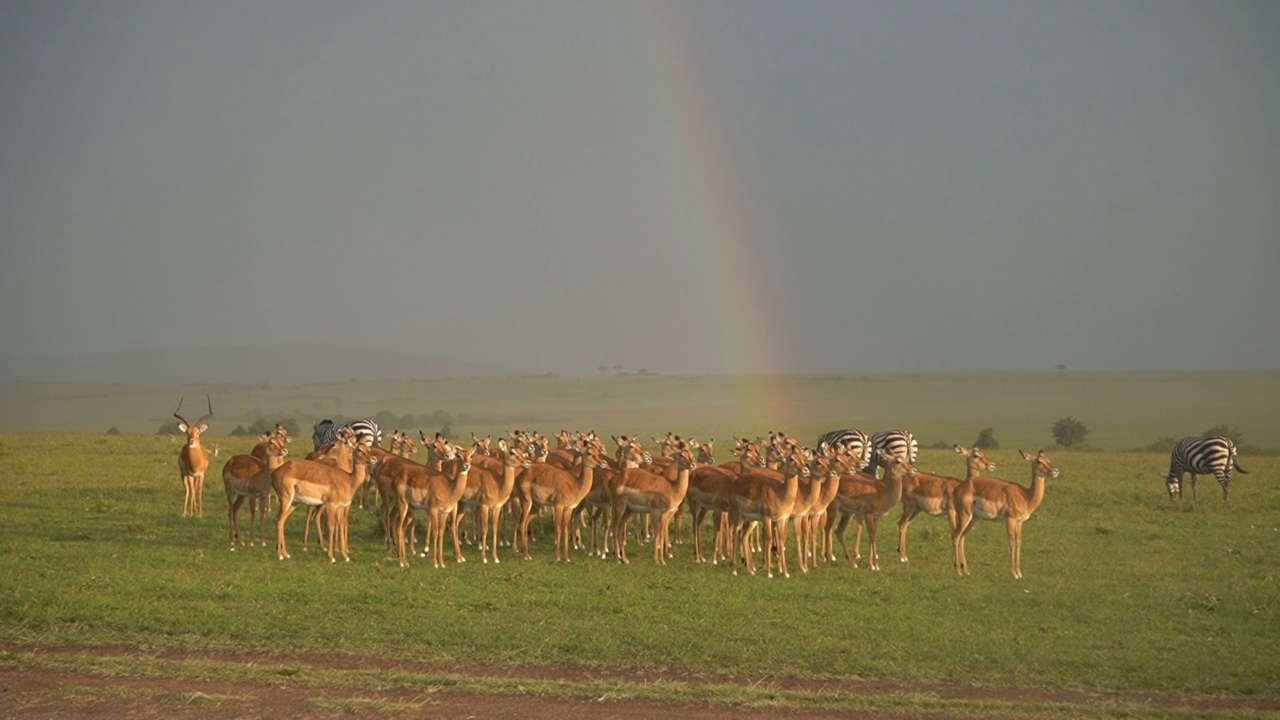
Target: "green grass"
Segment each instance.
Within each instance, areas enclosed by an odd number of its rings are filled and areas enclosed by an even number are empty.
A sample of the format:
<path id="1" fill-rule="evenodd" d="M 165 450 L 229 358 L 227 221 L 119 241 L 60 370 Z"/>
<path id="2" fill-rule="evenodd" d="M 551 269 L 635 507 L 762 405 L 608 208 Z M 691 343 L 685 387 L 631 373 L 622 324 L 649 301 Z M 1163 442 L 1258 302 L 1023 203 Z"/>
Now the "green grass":
<path id="1" fill-rule="evenodd" d="M 876 680 L 1278 699 L 1280 691 L 1280 496 L 1272 486 L 1280 466 L 1276 453 L 1243 453 L 1228 509 L 1214 480 L 1201 482 L 1199 501 L 1169 502 L 1158 474 L 1167 469 L 1168 455 L 1130 451 L 1161 437 L 1193 434 L 1222 422 L 1239 429 L 1254 448 L 1280 448 L 1280 373 L 1048 373 L 998 375 L 534 378 L 302 386 L 157 388 L 0 384 L 0 436 L 0 636 L 2 665 L 62 662 L 103 674 L 138 672 L 233 676 L 244 668 L 176 659 L 153 668 L 136 655 L 123 660 L 22 654 L 22 643 L 179 649 L 216 648 L 485 663 L 556 663 L 611 669 L 615 679 L 569 687 L 522 682 L 529 692 L 652 697 L 653 686 L 618 679 L 617 671 L 669 668 L 711 678 L 699 687 L 663 685 L 657 696 L 744 704 L 936 713 L 943 701 L 925 696 L 858 697 L 857 692 L 789 693 L 769 683 L 749 693 L 729 675 Z M 1045 503 L 1025 528 L 1023 581 L 1011 579 L 1003 526 L 983 522 L 967 541 L 972 576 L 954 574 L 945 523 L 926 516 L 912 525 L 910 564 L 895 563 L 897 510 L 881 525 L 882 572 L 823 565 L 787 580 L 731 576 L 726 568 L 694 565 L 688 544 L 667 567 L 654 567 L 649 550 L 633 548 L 629 567 L 577 557 L 571 565 L 553 564 L 548 523 L 527 563 L 504 551 L 501 565 L 484 565 L 473 548 L 466 563 L 437 571 L 420 558 L 406 572 L 386 557 L 374 513 L 353 511 L 352 562 L 332 565 L 315 549 L 300 553 L 300 513 L 289 522 L 292 561 L 276 561 L 273 547 L 228 551 L 225 506 L 217 471 L 230 453 L 248 451 L 249 440 L 221 435 L 260 416 L 311 421 L 326 415 L 371 415 L 383 409 L 399 414 L 443 410 L 476 418 L 470 427 L 454 423 L 455 434 L 569 428 L 645 437 L 672 432 L 719 440 L 723 456 L 730 438 L 782 429 L 806 440 L 834 427 L 911 428 L 924 445 L 970 441 L 989 426 L 1002 446 L 991 453 L 1001 477 L 1027 483 L 1028 467 L 1015 450 L 1052 446 L 1050 426 L 1068 414 L 1089 426 L 1088 449 L 1048 450 L 1063 476 L 1050 480 Z M 211 392 L 216 413 L 209 435 L 223 446 L 206 492 L 204 518 L 181 519 L 182 490 L 176 469 L 177 444 L 151 434 L 169 416 L 179 394 L 196 397 Z M 948 714 L 1193 716 L 1121 702 L 1087 707 L 1025 703 L 1009 706 L 947 702 Z M 409 674 L 382 682 L 503 692 L 483 679 Z M 924 450 L 920 467 L 952 475 L 963 469 L 953 452 Z M 371 680 L 362 673 L 331 670 L 308 681 L 358 690 Z M 22 427 L 80 433 L 14 433 Z M 100 435 L 113 425 L 126 435 Z"/>
<path id="2" fill-rule="evenodd" d="M 209 483 L 203 519 L 181 519 L 181 488 L 175 467 L 176 445 L 156 436 L 0 435 L 0 578 L 0 641 L 58 644 L 308 651 L 394 658 L 690 670 L 711 673 L 735 673 L 1271 697 L 1280 695 L 1280 496 L 1272 486 L 1280 458 L 1245 457 L 1250 474 L 1235 478 L 1230 509 L 1223 507 L 1216 481 L 1201 482 L 1199 502 L 1170 503 L 1158 477 L 1168 458 L 1140 453 L 1052 452 L 1062 477 L 1050 480 L 1045 503 L 1025 528 L 1023 581 L 1010 577 L 1003 526 L 983 522 L 968 540 L 972 576 L 955 575 L 943 521 L 924 517 L 912 525 L 912 562 L 896 564 L 896 510 L 881 529 L 882 572 L 827 565 L 787 580 L 730 575 L 726 567 L 695 566 L 688 544 L 667 567 L 655 567 L 648 552 L 636 551 L 629 567 L 579 557 L 571 564 L 554 564 L 546 526 L 529 562 L 504 553 L 501 565 L 483 565 L 473 549 L 467 563 L 436 570 L 420 558 L 406 572 L 387 559 L 373 512 L 353 511 L 353 562 L 330 564 L 320 552 L 299 553 L 300 519 L 290 520 L 291 561 L 279 562 L 270 548 L 227 551 L 225 505 L 218 482 Z M 1027 465 L 1011 450 L 997 450 L 998 475 L 1026 483 Z M 920 466 L 953 474 L 961 469 L 953 453 L 925 450 Z"/>

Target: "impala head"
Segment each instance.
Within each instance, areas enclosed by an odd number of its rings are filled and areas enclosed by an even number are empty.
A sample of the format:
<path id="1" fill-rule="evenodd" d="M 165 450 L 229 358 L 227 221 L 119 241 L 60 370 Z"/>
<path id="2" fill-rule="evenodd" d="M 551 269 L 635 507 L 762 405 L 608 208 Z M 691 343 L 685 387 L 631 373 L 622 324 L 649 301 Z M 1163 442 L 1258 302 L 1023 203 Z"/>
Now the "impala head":
<path id="1" fill-rule="evenodd" d="M 918 472 L 914 466 L 903 456 L 894 454 L 887 454 L 875 448 L 871 454 L 875 463 L 884 468 L 886 472 L 886 477 L 890 474 L 895 474 L 907 477 L 914 476 Z"/>
<path id="2" fill-rule="evenodd" d="M 417 445 L 408 434 L 402 434 L 401 438 L 400 455 L 407 457 L 416 453 L 418 449 Z"/>
<path id="3" fill-rule="evenodd" d="M 266 452 L 269 457 L 284 457 L 288 455 L 288 450 L 285 446 L 287 440 L 282 440 L 280 437 L 272 435 L 262 435 L 261 438 L 266 444 Z"/>
<path id="4" fill-rule="evenodd" d="M 499 439 L 499 449 L 503 452 L 504 458 L 504 466 L 513 468 L 527 468 L 532 464 L 525 450 L 517 445 L 508 446 L 505 439 Z"/>
<path id="5" fill-rule="evenodd" d="M 209 412 L 193 424 L 187 421 L 179 412 L 184 398 L 180 397 L 180 401 L 177 408 L 172 415 L 180 421 L 178 428 L 187 435 L 187 444 L 193 448 L 199 445 L 201 433 L 208 429 L 207 421 L 213 416 L 211 404 L 211 398 L 207 397 Z"/>
<path id="6" fill-rule="evenodd" d="M 1053 466 L 1048 456 L 1041 449 L 1037 454 L 1032 455 L 1021 450 L 1018 451 L 1024 459 L 1032 463 L 1032 469 L 1034 477 L 1058 477 L 1059 470 Z"/>
<path id="7" fill-rule="evenodd" d="M 979 447 L 965 448 L 957 444 L 952 447 L 956 453 L 967 457 L 969 466 L 974 468 L 981 472 L 992 472 L 996 470 L 996 464 L 988 459 Z"/>
<path id="8" fill-rule="evenodd" d="M 802 477 L 809 477 L 811 473 L 809 465 L 809 456 L 806 449 L 799 446 L 792 446 L 785 448 L 782 452 L 780 460 L 780 469 L 785 473 L 795 473 Z"/>
<path id="9" fill-rule="evenodd" d="M 483 455 L 487 456 L 491 455 L 490 446 L 492 439 L 491 434 L 481 439 L 472 432 L 471 437 L 473 445 L 473 450 Z"/>
<path id="10" fill-rule="evenodd" d="M 672 449 L 671 457 L 675 459 L 681 468 L 687 468 L 691 469 L 697 466 L 698 462 L 694 455 L 694 448 L 697 442 L 691 441 L 688 443 L 677 440 Z"/>
<path id="11" fill-rule="evenodd" d="M 474 450 L 457 445 L 450 444 L 453 454 L 453 458 L 448 459 L 456 458 L 459 462 L 460 471 L 463 472 L 469 471 L 471 467 L 471 460 L 475 454 Z"/>

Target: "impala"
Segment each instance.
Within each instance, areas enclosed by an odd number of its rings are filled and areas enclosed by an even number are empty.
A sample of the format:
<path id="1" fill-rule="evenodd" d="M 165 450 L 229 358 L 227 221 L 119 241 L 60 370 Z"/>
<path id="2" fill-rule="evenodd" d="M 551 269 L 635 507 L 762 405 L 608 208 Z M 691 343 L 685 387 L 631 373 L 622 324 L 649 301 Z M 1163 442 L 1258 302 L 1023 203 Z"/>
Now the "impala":
<path id="1" fill-rule="evenodd" d="M 861 472 L 842 476 L 834 505 L 836 512 L 827 517 L 826 531 L 829 538 L 838 513 L 839 523 L 835 531 L 847 558 L 855 567 L 860 559 L 861 527 L 866 528 L 870 543 L 870 555 L 869 568 L 879 571 L 877 539 L 878 522 L 900 501 L 905 478 L 916 474 L 916 470 L 904 457 L 890 456 L 879 458 L 880 466 L 886 468 L 884 480 Z M 858 535 L 855 541 L 855 557 L 850 557 L 845 538 L 845 533 L 850 517 L 859 525 Z"/>
<path id="2" fill-rule="evenodd" d="M 584 512 L 589 520 L 591 540 L 587 554 L 603 559 L 608 558 L 612 531 L 613 490 L 617 487 L 621 471 L 625 469 L 639 467 L 646 455 L 637 444 L 613 438 L 618 444 L 615 458 L 604 456 L 603 445 L 592 432 L 592 445 L 610 467 L 596 469 L 590 489 L 574 513 L 579 519 Z"/>
<path id="3" fill-rule="evenodd" d="M 786 527 L 799 492 L 799 477 L 809 475 L 809 470 L 800 452 L 793 448 L 781 455 L 779 469 L 783 479 L 779 480 L 777 474 L 763 469 L 753 470 L 743 473 L 730 491 L 732 508 L 730 524 L 733 539 L 731 555 L 733 574 L 737 574 L 737 551 L 741 545 L 749 573 L 754 574 L 755 568 L 749 545 L 748 523 L 764 523 L 764 548 L 767 577 L 773 578 L 773 557 L 777 556 L 781 573 L 789 578 L 785 555 Z"/>
<path id="4" fill-rule="evenodd" d="M 287 439 L 263 433 L 261 446 L 265 446 L 266 462 L 251 455 L 234 455 L 223 465 L 222 474 L 226 496 L 228 501 L 229 535 L 232 552 L 237 544 L 245 545 L 238 521 L 238 515 L 241 505 L 248 499 L 250 515 L 249 545 L 254 546 L 253 534 L 256 528 L 258 532 L 258 540 L 265 545 L 265 525 L 266 509 L 263 505 L 272 492 L 271 472 L 283 464 L 288 453 L 284 445 Z"/>
<path id="5" fill-rule="evenodd" d="M 899 562 L 908 562 L 907 549 L 908 526 L 920 512 L 936 517 L 946 515 L 950 533 L 954 533 L 956 529 L 956 514 L 952 499 L 953 490 L 963 481 L 955 477 L 934 475 L 930 473 L 919 472 L 905 483 L 901 500 L 903 509 L 899 522 Z M 966 474 L 964 481 L 972 480 L 985 471 L 992 472 L 997 468 L 978 447 L 967 448 L 955 444 L 954 451 L 966 458 Z"/>
<path id="6" fill-rule="evenodd" d="M 351 466 L 351 470 L 317 461 L 301 460 L 288 461 L 272 472 L 272 482 L 279 505 L 277 517 L 277 549 L 279 560 L 289 559 L 285 537 L 285 523 L 297 504 L 323 507 L 329 527 L 328 555 L 331 562 L 335 561 L 334 555 L 335 547 L 340 543 L 344 560 L 349 561 L 347 524 L 349 519 L 348 509 L 356 494 L 365 481 L 372 457 L 369 448 L 363 444 L 356 443 L 353 435 L 339 442 L 340 465 Z"/>
<path id="7" fill-rule="evenodd" d="M 502 510 L 512 495 L 518 472 L 531 464 L 519 449 L 507 447 L 505 440 L 499 439 L 502 470 L 495 474 L 490 468 L 480 466 L 473 451 L 472 466 L 468 479 L 468 490 L 476 489 L 464 503 L 476 508 L 479 525 L 480 550 L 483 562 L 488 563 L 490 554 L 495 564 L 499 563 L 498 553 L 498 540 Z M 493 529 L 490 537 L 490 524 Z"/>
<path id="8" fill-rule="evenodd" d="M 815 456 L 810 465 L 810 479 L 806 484 L 802 484 L 793 513 L 797 544 L 797 558 L 802 571 L 807 573 L 810 559 L 816 559 L 818 530 L 821 522 L 839 490 L 839 479 L 846 468 L 844 460 L 839 454 Z"/>
<path id="9" fill-rule="evenodd" d="M 472 453 L 450 444 L 446 448 L 437 446 L 440 451 L 441 470 L 426 466 L 402 465 L 393 481 L 396 511 L 396 534 L 398 557 L 401 567 L 408 567 L 405 535 L 415 522 L 413 516 L 415 510 L 425 510 L 427 517 L 429 549 L 424 549 L 424 554 L 434 549 L 433 568 L 444 568 L 443 542 L 447 522 L 453 515 L 466 487 Z M 455 526 L 454 531 L 455 562 L 464 562 Z M 450 465 L 448 471 L 443 468 L 446 464 Z"/>
<path id="10" fill-rule="evenodd" d="M 723 535 L 732 506 L 730 490 L 738 475 L 723 466 L 715 465 L 712 451 L 704 444 L 700 450 L 699 465 L 690 474 L 686 497 L 691 509 L 695 550 L 695 562 L 702 563 L 708 562 L 702 550 L 702 523 L 708 513 L 712 513 L 715 540 L 711 562 L 718 565 L 718 559 L 728 559 L 728 549 L 723 542 Z"/>
<path id="11" fill-rule="evenodd" d="M 271 438 L 277 438 L 284 444 L 288 444 L 293 441 L 287 429 L 282 424 L 277 423 L 271 433 L 260 435 L 260 441 L 251 450 L 250 455 L 259 460 L 266 462 L 269 456 L 268 447 Z"/>
<path id="12" fill-rule="evenodd" d="M 207 421 L 213 416 L 211 400 L 207 395 L 209 412 L 194 424 L 189 422 L 179 414 L 183 398 L 181 398 L 177 408 L 173 414 L 179 421 L 178 429 L 186 434 L 187 439 L 179 451 L 178 466 L 183 480 L 185 493 L 182 517 L 194 516 L 198 517 L 203 515 L 203 503 L 204 477 L 209 464 L 210 453 L 201 443 L 201 434 L 208 429 Z"/>
<path id="13" fill-rule="evenodd" d="M 532 559 L 529 550 L 529 527 L 535 507 L 552 507 L 555 532 L 555 554 L 557 563 L 563 558 L 565 562 L 571 562 L 571 523 L 573 512 L 591 490 L 595 469 L 607 467 L 593 446 L 582 439 L 574 448 L 577 463 L 576 475 L 557 466 L 544 462 L 533 462 L 520 473 L 517 484 L 522 513 L 520 525 L 520 540 L 524 559 Z"/>
<path id="14" fill-rule="evenodd" d="M 1035 456 L 1019 450 L 1021 456 L 1031 464 L 1032 483 L 1030 487 L 992 477 L 975 477 L 958 484 L 952 494 L 956 511 L 957 525 L 953 535 L 953 550 L 954 560 L 958 573 L 969 573 L 965 551 L 965 539 L 978 519 L 1004 520 L 1009 540 L 1012 573 L 1015 578 L 1022 578 L 1021 557 L 1022 525 L 1043 502 L 1046 477 L 1058 477 L 1059 472 L 1041 449 Z"/>
<path id="15" fill-rule="evenodd" d="M 623 479 L 614 500 L 614 511 L 621 514 L 615 521 L 615 539 L 619 560 L 624 563 L 630 562 L 626 555 L 625 528 L 628 517 L 634 513 L 647 513 L 651 518 L 655 536 L 654 545 L 655 564 L 665 564 L 666 557 L 670 555 L 670 523 L 684 499 L 689 483 L 690 472 L 696 464 L 691 450 L 684 442 L 676 439 L 672 456 L 677 468 L 677 478 L 674 485 L 662 476 L 640 470 L 623 472 Z"/>

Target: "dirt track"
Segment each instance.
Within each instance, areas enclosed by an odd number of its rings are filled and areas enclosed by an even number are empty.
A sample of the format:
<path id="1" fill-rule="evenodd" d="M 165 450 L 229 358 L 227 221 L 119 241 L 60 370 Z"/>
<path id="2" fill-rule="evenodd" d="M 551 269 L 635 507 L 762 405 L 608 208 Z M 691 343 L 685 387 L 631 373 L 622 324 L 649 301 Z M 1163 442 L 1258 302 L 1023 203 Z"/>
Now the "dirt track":
<path id="1" fill-rule="evenodd" d="M 956 701 L 958 713 L 973 718 L 976 702 L 999 702 L 1086 708 L 1105 703 L 1127 703 L 1138 709 L 1187 709 L 1204 712 L 1280 711 L 1280 700 L 1129 693 L 1099 694 L 1036 688 L 1006 688 L 936 685 L 925 687 L 888 682 L 708 677 L 677 673 L 612 673 L 606 670 L 539 666 L 512 668 L 489 666 L 449 666 L 427 663 L 394 663 L 395 671 L 495 679 L 510 684 L 513 691 L 469 692 L 451 689 L 322 687 L 264 671 L 262 680 L 194 680 L 184 677 L 157 677 L 153 673 L 66 671 L 62 659 L 74 657 L 129 658 L 226 663 L 247 667 L 287 665 L 316 670 L 367 671 L 379 665 L 377 659 L 307 655 L 267 655 L 141 651 L 137 649 L 0 645 L 7 661 L 0 665 L 0 716 L 7 718 L 379 718 L 408 715 L 454 718 L 518 718 L 536 720 L 579 715 L 595 718 L 718 718 L 728 715 L 749 718 L 946 717 L 945 702 Z M 673 702 L 606 697 L 580 698 L 569 692 L 542 694 L 520 689 L 521 682 L 553 683 L 564 688 L 610 680 L 681 683 L 688 686 L 733 684 L 815 692 L 836 689 L 867 696 L 926 695 L 944 702 L 941 710 L 895 712 L 884 708 L 862 711 L 769 707 L 744 707 L 734 704 L 689 701 Z"/>

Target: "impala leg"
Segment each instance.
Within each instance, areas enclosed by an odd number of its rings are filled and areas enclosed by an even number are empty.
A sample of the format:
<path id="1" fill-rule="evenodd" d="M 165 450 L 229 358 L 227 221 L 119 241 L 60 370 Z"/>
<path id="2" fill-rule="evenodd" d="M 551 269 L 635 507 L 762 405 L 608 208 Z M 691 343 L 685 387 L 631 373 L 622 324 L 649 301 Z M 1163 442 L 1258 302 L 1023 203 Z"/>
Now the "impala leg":
<path id="1" fill-rule="evenodd" d="M 782 578 L 791 578 L 791 573 L 787 569 L 787 518 L 782 518 L 778 523 L 778 570 L 782 570 Z"/>
<path id="2" fill-rule="evenodd" d="M 452 516 L 452 525 L 451 525 L 454 542 L 455 552 L 455 562 L 460 564 L 466 562 L 465 558 L 462 552 L 459 537 L 459 527 L 460 519 L 462 514 L 459 509 L 455 509 L 451 514 Z"/>
<path id="3" fill-rule="evenodd" d="M 276 523 L 277 525 L 277 545 L 278 559 L 284 560 L 290 557 L 287 551 L 285 535 L 285 525 L 288 517 L 293 511 L 292 495 L 279 497 L 279 509 Z"/>
<path id="4" fill-rule="evenodd" d="M 908 528 L 918 512 L 918 508 L 912 507 L 909 511 L 904 503 L 903 513 L 898 522 L 899 536 L 899 545 L 898 550 L 900 562 L 904 563 L 908 562 L 907 545 Z"/>
<path id="5" fill-rule="evenodd" d="M 850 513 L 841 513 L 838 523 L 835 529 L 835 534 L 844 553 L 848 562 L 856 568 L 856 562 L 850 554 L 847 546 L 846 537 L 847 526 L 852 516 Z"/>
<path id="6" fill-rule="evenodd" d="M 1022 524 L 1014 519 L 1007 519 L 1007 531 L 1009 539 L 1010 549 L 1011 571 L 1014 578 L 1021 578 L 1020 557 L 1021 538 Z"/>

